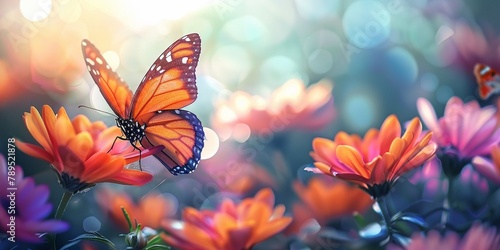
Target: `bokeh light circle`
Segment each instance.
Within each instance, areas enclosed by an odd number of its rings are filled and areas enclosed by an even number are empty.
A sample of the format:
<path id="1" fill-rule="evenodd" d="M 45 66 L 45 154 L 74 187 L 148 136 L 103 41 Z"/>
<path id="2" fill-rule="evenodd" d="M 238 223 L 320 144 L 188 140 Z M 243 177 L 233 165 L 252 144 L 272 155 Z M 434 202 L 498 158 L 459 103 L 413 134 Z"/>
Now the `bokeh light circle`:
<path id="1" fill-rule="evenodd" d="M 253 16 L 248 15 L 233 19 L 226 23 L 223 28 L 222 31 L 235 41 L 245 42 L 249 42 L 256 41 L 262 38 L 267 31 L 266 26 L 260 20 Z"/>
<path id="2" fill-rule="evenodd" d="M 91 90 L 90 93 L 90 102 L 92 106 L 93 107 L 99 110 L 106 112 L 111 113 L 111 114 L 101 113 L 105 115 L 111 116 L 114 112 L 110 107 L 109 105 L 102 95 L 102 94 L 97 86 L 98 85 L 94 85 Z"/>
<path id="3" fill-rule="evenodd" d="M 344 13 L 343 20 L 343 29 L 350 42 L 359 48 L 372 48 L 382 43 L 389 37 L 391 25 L 391 15 L 385 7 L 379 1 L 360 0 L 351 4 Z"/>
<path id="4" fill-rule="evenodd" d="M 436 99 L 441 103 L 447 103 L 448 100 L 454 95 L 454 91 L 453 90 L 450 86 L 446 85 L 440 85 L 436 90 L 435 96 L 436 94 Z"/>
<path id="5" fill-rule="evenodd" d="M 414 83 L 417 77 L 418 73 L 418 65 L 416 60 L 412 54 L 407 50 L 403 48 L 399 47 L 395 47 L 386 52 L 387 65 L 389 72 L 390 76 L 393 80 L 399 84 L 409 85 Z"/>
<path id="6" fill-rule="evenodd" d="M 36 22 L 41 21 L 45 19 L 50 15 L 52 8 L 52 1 L 50 0 L 20 0 L 19 5 L 21 13 L 24 17 L 30 21 Z"/>
<path id="7" fill-rule="evenodd" d="M 238 142 L 243 143 L 248 140 L 251 134 L 251 130 L 249 126 L 247 124 L 241 123 L 237 123 L 232 129 L 232 136 L 234 140 Z"/>
<path id="8" fill-rule="evenodd" d="M 220 141 L 218 136 L 215 132 L 215 131 L 207 127 L 203 128 L 205 135 L 205 142 L 204 147 L 201 153 L 201 158 L 202 160 L 211 158 L 211 157 L 215 155 L 219 148 Z"/>
<path id="9" fill-rule="evenodd" d="M 352 93 L 346 100 L 343 106 L 343 111 L 347 125 L 356 132 L 363 132 L 367 130 L 371 125 L 376 117 L 376 104 L 373 100 L 372 97 L 364 93 Z"/>
<path id="10" fill-rule="evenodd" d="M 120 64 L 120 59 L 118 53 L 114 51 L 111 50 L 104 52 L 102 55 L 113 71 L 116 71 Z"/>
<path id="11" fill-rule="evenodd" d="M 431 92 L 435 91 L 439 84 L 439 80 L 437 76 L 435 74 L 431 73 L 424 73 L 421 77 L 420 84 L 422 89 L 426 91 Z"/>
<path id="12" fill-rule="evenodd" d="M 168 212 L 167 215 L 170 216 L 174 216 L 176 213 L 179 207 L 179 202 L 176 196 L 170 193 L 167 192 L 159 194 L 164 199 L 169 201 L 169 202 L 172 207 L 166 212 Z"/>
<path id="13" fill-rule="evenodd" d="M 98 219 L 94 216 L 89 216 L 82 221 L 82 224 L 84 231 L 89 232 L 95 232 L 99 231 L 101 227 L 101 223 L 99 219 Z"/>
<path id="14" fill-rule="evenodd" d="M 314 52 L 309 55 L 308 60 L 308 64 L 311 70 L 315 73 L 319 74 L 323 74 L 327 72 L 332 68 L 333 64 L 333 58 L 330 52 L 326 50 L 322 49 L 316 49 Z"/>

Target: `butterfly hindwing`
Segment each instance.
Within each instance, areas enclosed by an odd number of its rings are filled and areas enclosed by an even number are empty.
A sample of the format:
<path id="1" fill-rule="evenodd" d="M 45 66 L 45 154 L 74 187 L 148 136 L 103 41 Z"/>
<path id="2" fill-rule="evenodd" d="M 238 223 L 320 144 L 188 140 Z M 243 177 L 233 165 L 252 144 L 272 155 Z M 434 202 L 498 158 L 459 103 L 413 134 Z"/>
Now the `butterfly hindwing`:
<path id="1" fill-rule="evenodd" d="M 182 110 L 169 110 L 155 113 L 148 121 L 145 131 L 146 135 L 141 142 L 142 146 L 146 148 L 162 145 L 165 147 L 162 151 L 154 155 L 173 175 L 182 174 L 187 174 L 195 170 L 199 162 L 204 144 L 204 136 L 203 127 L 197 116 L 188 111 Z"/>
<path id="2" fill-rule="evenodd" d="M 87 68 L 94 81 L 105 99 L 115 113 L 122 118 L 128 118 L 128 111 L 131 105 L 132 93 L 127 84 L 114 72 L 96 47 L 88 40 L 82 40 L 82 50 Z"/>
<path id="3" fill-rule="evenodd" d="M 182 108 L 192 103 L 197 97 L 197 91 L 195 71 L 201 50 L 201 40 L 198 34 L 189 34 L 179 39 L 166 49 L 157 59 L 149 69 L 140 84 L 132 100 L 131 113 L 131 117 L 139 121 L 148 119 L 151 114 L 159 110 L 173 110 Z"/>

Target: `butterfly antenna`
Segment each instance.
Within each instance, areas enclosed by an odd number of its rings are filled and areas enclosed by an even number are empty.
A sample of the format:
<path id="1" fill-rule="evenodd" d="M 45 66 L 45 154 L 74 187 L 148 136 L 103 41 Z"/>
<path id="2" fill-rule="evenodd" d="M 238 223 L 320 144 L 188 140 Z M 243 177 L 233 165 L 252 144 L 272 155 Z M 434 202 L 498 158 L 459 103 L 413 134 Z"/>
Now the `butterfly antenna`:
<path id="1" fill-rule="evenodd" d="M 111 115 L 117 117 L 115 114 L 105 111 L 94 108 L 89 106 L 83 105 L 79 105 L 78 108 L 83 108 L 81 107 L 85 108 L 100 112 Z"/>
<path id="2" fill-rule="evenodd" d="M 152 191 L 156 189 L 166 181 L 167 180 L 166 178 L 164 179 L 158 184 L 153 188 L 149 190 L 146 194 L 142 196 L 140 200 L 144 199 L 145 197 L 149 195 Z"/>

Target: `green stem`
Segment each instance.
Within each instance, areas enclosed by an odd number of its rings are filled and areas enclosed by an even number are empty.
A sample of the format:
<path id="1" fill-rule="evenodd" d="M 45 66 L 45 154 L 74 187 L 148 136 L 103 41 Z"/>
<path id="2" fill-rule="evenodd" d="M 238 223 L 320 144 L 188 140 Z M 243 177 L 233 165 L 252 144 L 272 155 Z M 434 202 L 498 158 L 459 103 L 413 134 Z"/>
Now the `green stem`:
<path id="1" fill-rule="evenodd" d="M 390 220 L 391 216 L 390 216 L 386 201 L 385 201 L 384 197 L 380 197 L 376 199 L 376 201 L 381 211 L 381 214 L 387 230 L 389 237 L 389 243 L 392 239 L 392 237 L 390 231 Z"/>
<path id="2" fill-rule="evenodd" d="M 62 217 L 66 208 L 69 203 L 70 199 L 72 198 L 73 194 L 74 193 L 66 191 L 64 192 L 59 204 L 54 218 L 59 221 Z M 56 250 L 56 234 L 54 234 L 51 238 L 53 249 Z"/>
<path id="3" fill-rule="evenodd" d="M 454 181 L 454 177 L 449 177 L 451 178 L 447 178 L 447 194 L 443 202 L 443 208 L 444 210 L 441 217 L 441 225 L 444 230 L 446 227 L 446 225 L 449 219 L 449 214 L 451 207 L 451 201 L 453 185 Z"/>

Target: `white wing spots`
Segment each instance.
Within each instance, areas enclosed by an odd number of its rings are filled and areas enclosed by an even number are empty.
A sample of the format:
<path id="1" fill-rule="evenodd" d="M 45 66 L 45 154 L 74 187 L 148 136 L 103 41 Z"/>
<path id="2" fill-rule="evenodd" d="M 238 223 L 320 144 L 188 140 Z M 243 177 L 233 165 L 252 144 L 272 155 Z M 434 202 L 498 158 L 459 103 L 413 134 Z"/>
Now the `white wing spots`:
<path id="1" fill-rule="evenodd" d="M 164 73 L 165 71 L 165 69 L 162 69 L 158 72 L 160 73 Z"/>
<path id="2" fill-rule="evenodd" d="M 146 78 L 146 77 L 145 75 L 141 81 L 142 82 L 144 82 Z"/>
<path id="3" fill-rule="evenodd" d="M 182 59 L 182 63 L 185 64 L 187 63 L 188 59 L 188 57 L 183 57 Z"/>
<path id="4" fill-rule="evenodd" d="M 95 75 L 99 75 L 99 72 L 97 70 L 93 69 L 92 68 L 92 73 Z"/>
<path id="5" fill-rule="evenodd" d="M 91 69 L 89 65 L 87 65 L 87 68 L 90 73 Z"/>
<path id="6" fill-rule="evenodd" d="M 173 111 L 177 114 L 180 114 L 180 111 L 178 110 Z"/>
<path id="7" fill-rule="evenodd" d="M 103 64 L 103 62 L 101 58 L 97 57 L 96 60 L 97 63 L 99 64 Z"/>
<path id="8" fill-rule="evenodd" d="M 163 59 L 164 55 L 164 53 L 162 53 L 159 58 L 161 61 Z"/>
<path id="9" fill-rule="evenodd" d="M 187 78 L 187 82 L 192 82 L 192 78 Z"/>
<path id="10" fill-rule="evenodd" d="M 185 37 L 184 40 L 188 42 L 191 41 L 189 37 Z"/>
<path id="11" fill-rule="evenodd" d="M 190 71 L 193 67 L 194 66 L 189 66 L 188 68 Z"/>
<path id="12" fill-rule="evenodd" d="M 107 70 L 111 69 L 109 65 L 106 65 L 106 69 L 109 69 Z"/>
<path id="13" fill-rule="evenodd" d="M 160 71 L 162 67 L 160 66 L 162 65 L 158 65 L 156 69 L 158 71 Z"/>
<path id="14" fill-rule="evenodd" d="M 82 45 L 85 46 L 89 45 L 84 41 L 82 41 Z"/>
<path id="15" fill-rule="evenodd" d="M 156 66 L 157 65 L 153 64 L 150 69 L 151 70 L 153 70 Z"/>
<path id="16" fill-rule="evenodd" d="M 162 110 L 158 110 L 157 112 L 158 114 L 162 113 Z"/>
<path id="17" fill-rule="evenodd" d="M 166 56 L 166 58 L 167 62 L 171 62 L 172 61 L 171 52 L 172 51 L 169 51 Z"/>
<path id="18" fill-rule="evenodd" d="M 95 66 L 95 62 L 91 59 L 89 58 L 84 59 L 86 60 L 86 62 L 93 66 Z"/>

